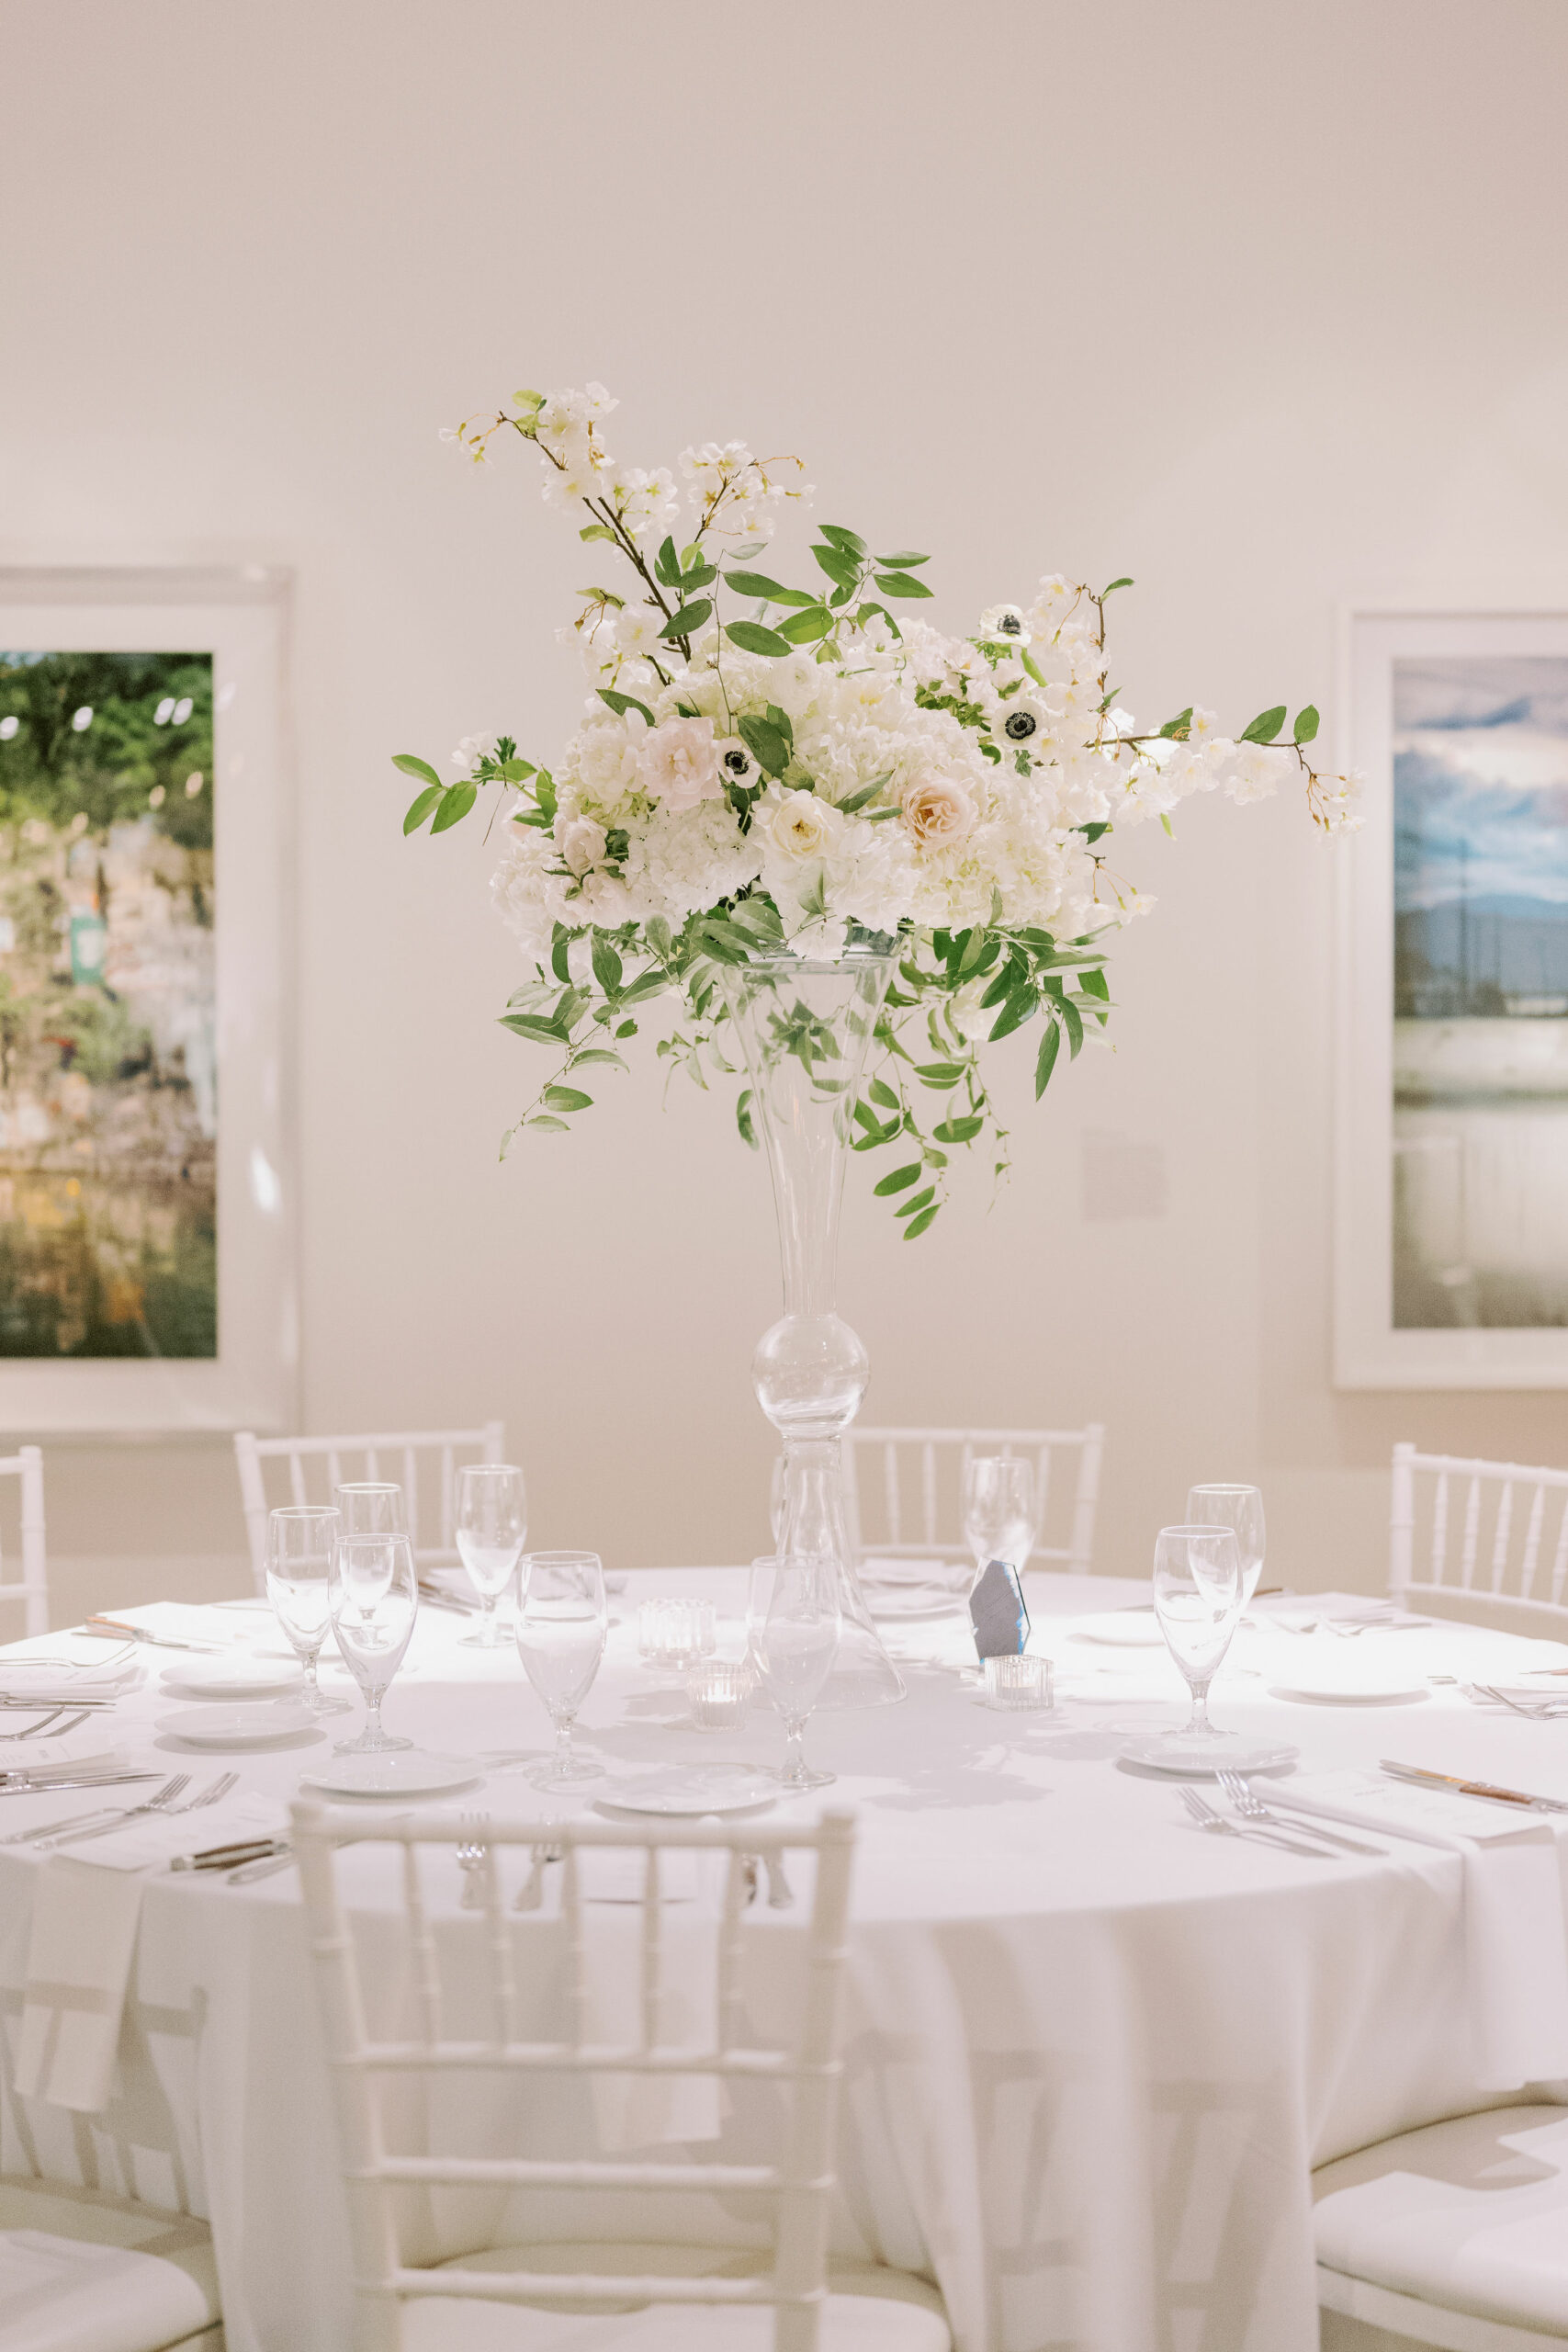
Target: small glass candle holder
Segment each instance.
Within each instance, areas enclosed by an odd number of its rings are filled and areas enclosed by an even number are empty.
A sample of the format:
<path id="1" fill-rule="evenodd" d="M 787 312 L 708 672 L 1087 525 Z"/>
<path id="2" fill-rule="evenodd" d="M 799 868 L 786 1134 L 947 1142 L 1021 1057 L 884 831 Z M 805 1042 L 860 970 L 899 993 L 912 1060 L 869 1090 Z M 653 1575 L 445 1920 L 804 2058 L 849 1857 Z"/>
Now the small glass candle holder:
<path id="1" fill-rule="evenodd" d="M 1049 1711 L 1054 1705 L 1052 1667 L 1049 1657 L 1027 1654 L 990 1657 L 985 1660 L 985 1690 L 987 1702 L 994 1707 L 1020 1711 Z"/>
<path id="2" fill-rule="evenodd" d="M 710 1657 L 701 1660 L 688 1674 L 686 1685 L 694 1725 L 705 1729 L 728 1729 L 743 1723 L 750 1710 L 754 1688 L 754 1678 L 749 1662 L 737 1663 Z"/>
<path id="3" fill-rule="evenodd" d="M 643 1602 L 638 1610 L 638 1650 L 645 1664 L 660 1668 L 683 1669 L 712 1655 L 716 1644 L 716 1616 L 712 1603 L 675 1598 L 664 1598 Z"/>

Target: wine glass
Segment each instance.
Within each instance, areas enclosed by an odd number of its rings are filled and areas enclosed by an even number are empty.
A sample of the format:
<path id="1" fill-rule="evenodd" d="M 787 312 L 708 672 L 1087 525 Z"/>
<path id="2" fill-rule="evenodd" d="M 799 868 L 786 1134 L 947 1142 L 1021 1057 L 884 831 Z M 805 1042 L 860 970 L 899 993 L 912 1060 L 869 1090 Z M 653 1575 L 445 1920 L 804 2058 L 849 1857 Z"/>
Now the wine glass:
<path id="1" fill-rule="evenodd" d="M 1240 1563 L 1243 1608 L 1251 1602 L 1259 1580 L 1265 1558 L 1265 1521 L 1261 1493 L 1255 1485 L 1214 1483 L 1191 1487 L 1187 1498 L 1186 1523 L 1230 1526 L 1235 1532 Z"/>
<path id="2" fill-rule="evenodd" d="M 340 1534 L 333 1547 L 331 1576 L 331 1613 L 339 1650 L 365 1697 L 369 1719 L 358 1739 L 338 1745 L 339 1754 L 379 1753 L 413 1747 L 411 1739 L 384 1732 L 380 1716 L 381 1701 L 410 1644 L 418 1610 L 417 1578 L 411 1538 L 402 1532 Z"/>
<path id="3" fill-rule="evenodd" d="M 1032 1469 L 1028 1460 L 999 1456 L 973 1456 L 964 1464 L 963 1490 L 964 1529 L 979 1574 L 994 1559 L 1004 1560 L 1021 1575 L 1034 1544 L 1036 1511 Z"/>
<path id="4" fill-rule="evenodd" d="M 333 1548 L 342 1528 L 340 1512 L 331 1506 L 292 1506 L 272 1510 L 268 1521 L 265 1577 L 267 1596 L 280 1627 L 305 1669 L 307 1680 L 301 1702 L 316 1715 L 344 1712 L 348 1702 L 323 1694 L 318 1680 L 318 1660 L 330 1623 L 330 1573 Z"/>
<path id="5" fill-rule="evenodd" d="M 455 1539 L 459 1556 L 479 1599 L 482 1613 L 479 1629 L 463 1637 L 464 1644 L 493 1650 L 499 1646 L 497 1601 L 513 1578 L 526 1533 L 526 1506 L 522 1469 L 512 1465 L 487 1464 L 460 1467 L 457 1482 Z"/>
<path id="6" fill-rule="evenodd" d="M 333 1503 L 341 1514 L 344 1534 L 408 1533 L 404 1492 L 400 1486 L 390 1482 L 367 1480 L 340 1482 L 333 1487 Z"/>
<path id="7" fill-rule="evenodd" d="M 776 1775 L 786 1790 L 807 1790 L 832 1782 L 836 1775 L 807 1766 L 803 1747 L 804 1727 L 826 1682 L 839 1643 L 840 1618 L 832 1563 L 811 1556 L 765 1555 L 752 1561 L 748 1612 L 750 1657 L 785 1726 L 785 1761 Z"/>
<path id="8" fill-rule="evenodd" d="M 1207 1710 L 1207 1690 L 1234 1635 L 1242 1607 L 1240 1558 L 1235 1530 L 1229 1527 L 1198 1524 L 1164 1528 L 1156 1539 L 1153 1581 L 1155 1611 L 1171 1655 L 1190 1688 L 1193 1702 L 1188 1723 L 1156 1744 L 1167 1758 L 1183 1757 L 1196 1765 L 1227 1760 L 1236 1738 L 1211 1724 Z"/>
<path id="9" fill-rule="evenodd" d="M 549 1713 L 557 1736 L 554 1755 L 525 1775 L 537 1785 L 553 1788 L 603 1777 L 603 1766 L 573 1751 L 573 1721 L 596 1676 L 607 1636 L 608 1614 L 601 1561 L 596 1554 L 557 1550 L 535 1554 L 524 1559 L 515 1627 L 517 1649 L 530 1683 Z"/>

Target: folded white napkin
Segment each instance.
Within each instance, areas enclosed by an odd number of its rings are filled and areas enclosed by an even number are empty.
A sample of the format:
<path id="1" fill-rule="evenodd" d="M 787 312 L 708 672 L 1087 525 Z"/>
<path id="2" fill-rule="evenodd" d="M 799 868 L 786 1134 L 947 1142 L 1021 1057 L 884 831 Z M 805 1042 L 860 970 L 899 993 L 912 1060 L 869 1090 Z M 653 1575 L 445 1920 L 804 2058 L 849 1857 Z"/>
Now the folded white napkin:
<path id="1" fill-rule="evenodd" d="M 142 1678 L 142 1664 L 132 1645 L 103 1661 L 62 1666 L 50 1660 L 32 1661 L 18 1655 L 0 1656 L 0 1695 L 36 1702 L 39 1706 L 69 1703 L 73 1699 L 118 1697 L 138 1687 Z"/>
<path id="2" fill-rule="evenodd" d="M 210 2305 L 194 2278 L 177 2263 L 132 2250 L 27 2230 L 0 2232 L 0 2342 L 18 2352 L 56 2352 L 62 2346 L 171 2344 L 199 2330 L 210 2316 Z"/>
<path id="3" fill-rule="evenodd" d="M 1459 1852 L 1464 1859 L 1464 1902 L 1472 2066 L 1479 2088 L 1507 2089 L 1568 2074 L 1568 1948 L 1556 1834 L 1544 1815 L 1518 1815 L 1455 1792 L 1399 1781 L 1372 1769 L 1348 1767 L 1294 1778 L 1277 1791 L 1280 1804 Z"/>
<path id="4" fill-rule="evenodd" d="M 589 2044 L 638 2046 L 642 2041 L 643 1900 L 644 1857 L 637 1850 L 601 1849 L 578 1854 L 582 1899 L 596 1905 L 584 1938 L 585 2005 L 584 2039 Z M 694 1852 L 664 1850 L 659 1854 L 662 1969 L 654 2047 L 672 2052 L 711 2050 L 716 2041 L 716 1923 L 711 1905 L 698 1900 L 700 1875 Z M 602 2152 L 614 2154 L 660 2143 L 708 2142 L 720 2137 L 725 2103 L 716 2075 L 595 2073 L 590 2082 Z"/>
<path id="5" fill-rule="evenodd" d="M 119 1830 L 52 1854 L 37 1875 L 27 1969 L 27 1982 L 15 2079 L 17 2092 L 75 2111 L 98 2112 L 108 2100 L 145 1881 L 148 1868 L 182 1853 L 232 1841 L 246 1834 L 270 1835 L 285 1821 L 285 1807 L 265 1798 L 247 1796 L 182 1817 L 144 1816 Z"/>

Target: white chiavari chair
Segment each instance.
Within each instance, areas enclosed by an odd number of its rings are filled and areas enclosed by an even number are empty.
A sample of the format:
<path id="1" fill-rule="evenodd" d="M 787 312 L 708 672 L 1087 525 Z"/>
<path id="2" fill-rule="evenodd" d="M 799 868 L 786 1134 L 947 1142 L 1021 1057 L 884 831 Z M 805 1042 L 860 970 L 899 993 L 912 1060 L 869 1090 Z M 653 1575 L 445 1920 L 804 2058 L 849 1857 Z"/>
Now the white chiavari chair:
<path id="1" fill-rule="evenodd" d="M 224 2352 L 216 2270 L 209 2230 L 202 2222 L 121 2199 L 33 2178 L 0 2177 L 0 2346 L 35 2352 Z"/>
<path id="2" fill-rule="evenodd" d="M 1382 2346 L 1435 2346 L 1445 2352 L 1561 2352 L 1568 2338 L 1568 2107 L 1536 2105 L 1490 2110 L 1420 2128 L 1325 2165 L 1313 2177 L 1322 2352 L 1380 2352 Z"/>
<path id="3" fill-rule="evenodd" d="M 278 1505 L 330 1501 L 333 1486 L 345 1482 L 385 1479 L 402 1486 L 417 1565 L 422 1569 L 457 1564 L 454 1534 L 456 1476 L 461 1456 L 478 1462 L 504 1462 L 504 1424 L 493 1419 L 473 1429 L 333 1437 L 258 1438 L 247 1430 L 234 1434 L 235 1453 L 256 1592 L 264 1593 L 268 1510 Z M 268 1464 L 275 1465 L 269 1489 Z"/>
<path id="4" fill-rule="evenodd" d="M 37 1445 L 22 1446 L 14 1456 L 0 1459 L 0 1479 L 15 1478 L 19 1486 L 21 1578 L 9 1577 L 0 1558 L 0 1602 L 20 1602 L 23 1610 L 21 1631 L 28 1637 L 48 1633 L 50 1626 L 42 1453 Z M 0 1614 L 0 1642 L 19 1638 L 16 1623 Z"/>
<path id="5" fill-rule="evenodd" d="M 650 1822 L 626 1826 L 573 1820 L 484 1826 L 481 1917 L 451 1911 L 454 1848 L 479 1833 L 434 1810 L 387 1820 L 297 1804 L 294 1828 L 348 2194 L 358 2352 L 952 2352 L 942 2298 L 923 2280 L 885 2267 L 829 2268 L 826 2252 L 841 2066 L 840 2014 L 854 1821 L 829 1812 L 817 1826 Z M 767 2126 L 748 2109 L 746 2162 L 693 2156 L 698 2141 L 652 2163 L 581 2156 L 580 2134 L 558 2158 L 426 2154 L 441 2116 L 460 2118 L 483 2099 L 487 2137 L 514 2123 L 549 2140 L 542 2080 L 711 2079 L 740 2099 L 766 2092 Z M 784 1954 L 796 1974 L 794 2032 L 765 2045 L 750 2028 L 742 1981 L 751 1929 L 743 1916 L 757 1865 L 807 1854 L 815 1867 L 809 1917 Z M 712 1939 L 712 1998 L 693 1996 L 691 2044 L 663 2041 L 667 1980 L 696 1981 L 692 1942 L 670 1955 L 660 1871 L 674 1866 L 674 1849 L 710 1861 L 721 1886 L 682 1934 Z M 467 2190 L 508 2199 L 525 2243 L 491 2245 L 425 2267 L 405 2258 L 402 2238 Z M 582 1864 L 608 1847 L 642 1862 L 640 1931 L 602 1952 L 607 1908 L 583 1897 Z M 649 2244 L 658 2198 L 674 2193 L 719 2216 L 759 2215 L 745 2245 Z M 559 1915 L 519 1918 L 508 1907 L 499 1857 L 548 1845 L 559 1852 Z M 591 2041 L 605 2020 L 592 1990 L 594 1958 L 623 1962 L 626 2039 Z M 624 2228 L 567 2236 L 559 2225 L 568 2197 L 626 2213 Z M 374 1905 L 357 1939 L 339 1873 L 338 1848 L 351 1845 Z M 391 1973 L 406 1993 L 386 2019 L 390 2040 L 372 2029 Z M 432 1906 L 430 1849 L 444 1849 L 445 1913 Z M 408 2154 L 410 2089 L 419 2085 L 421 2154 Z M 546 2235 L 517 2222 L 516 2201 L 532 2198 Z"/>
<path id="6" fill-rule="evenodd" d="M 852 1546 L 857 1565 L 874 1553 L 914 1558 L 962 1558 L 968 1553 L 962 1522 L 963 1476 L 972 1456 L 990 1454 L 1028 1458 L 1034 1464 L 1039 1514 L 1037 1539 L 1030 1565 L 1084 1574 L 1090 1573 L 1105 1427 L 1093 1423 L 1076 1430 L 851 1427 L 844 1444 L 845 1506 Z M 1076 1454 L 1076 1479 L 1061 1508 L 1052 1478 L 1057 1456 L 1070 1466 Z"/>
<path id="7" fill-rule="evenodd" d="M 1507 1630 L 1568 1638 L 1568 1471 L 1422 1453 L 1404 1442 L 1394 1446 L 1393 1460 L 1389 1591 L 1399 1606 L 1423 1612 L 1450 1615 Z"/>

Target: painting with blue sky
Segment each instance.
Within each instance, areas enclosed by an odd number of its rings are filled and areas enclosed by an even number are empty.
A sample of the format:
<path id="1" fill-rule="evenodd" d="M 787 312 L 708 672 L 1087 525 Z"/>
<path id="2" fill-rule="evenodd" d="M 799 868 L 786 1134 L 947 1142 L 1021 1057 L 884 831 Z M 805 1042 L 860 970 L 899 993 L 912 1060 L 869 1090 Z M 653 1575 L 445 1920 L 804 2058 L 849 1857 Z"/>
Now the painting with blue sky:
<path id="1" fill-rule="evenodd" d="M 1393 1004 L 1393 1320 L 1396 1328 L 1568 1328 L 1568 657 L 1486 655 L 1395 659 L 1393 668 L 1394 970 Z"/>

